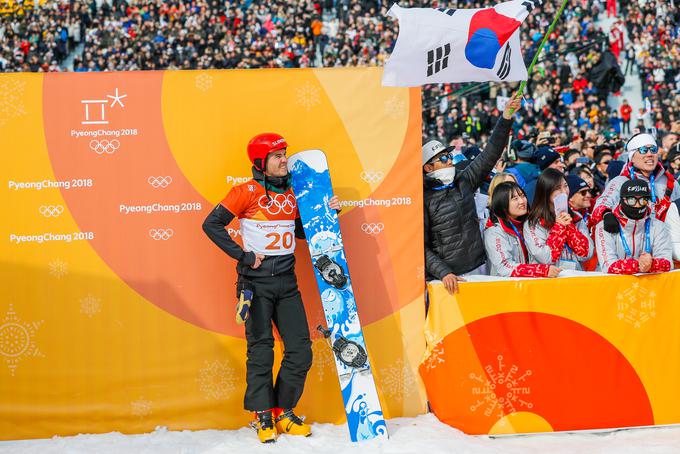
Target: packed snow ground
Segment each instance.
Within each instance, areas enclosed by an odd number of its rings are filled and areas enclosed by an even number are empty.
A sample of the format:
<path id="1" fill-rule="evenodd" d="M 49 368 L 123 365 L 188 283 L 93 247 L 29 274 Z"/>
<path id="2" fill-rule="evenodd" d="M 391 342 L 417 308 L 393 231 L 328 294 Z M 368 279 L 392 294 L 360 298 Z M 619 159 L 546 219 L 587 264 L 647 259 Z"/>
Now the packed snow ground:
<path id="1" fill-rule="evenodd" d="M 399 418 L 388 421 L 391 438 L 387 440 L 375 440 L 359 443 L 350 443 L 345 425 L 314 424 L 312 437 L 305 439 L 283 436 L 274 444 L 261 445 L 254 432 L 248 428 L 232 431 L 187 431 L 177 432 L 158 429 L 152 433 L 140 435 L 123 435 L 119 433 L 96 435 L 80 435 L 73 437 L 55 437 L 51 439 L 0 442 L 0 453 L 33 454 L 216 454 L 266 453 L 317 454 L 355 453 L 434 454 L 438 453 L 473 454 L 577 453 L 584 454 L 680 454 L 680 426 L 638 429 L 601 433 L 546 434 L 495 438 L 468 436 L 438 421 L 434 415 L 428 414 L 412 418 Z"/>

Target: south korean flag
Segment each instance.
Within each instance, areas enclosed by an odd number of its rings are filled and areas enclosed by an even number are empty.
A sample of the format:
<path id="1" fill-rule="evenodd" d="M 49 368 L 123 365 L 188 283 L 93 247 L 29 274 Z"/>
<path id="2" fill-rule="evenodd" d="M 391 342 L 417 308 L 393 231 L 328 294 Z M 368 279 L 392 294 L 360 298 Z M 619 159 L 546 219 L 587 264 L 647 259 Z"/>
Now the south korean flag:
<path id="1" fill-rule="evenodd" d="M 541 4 L 542 0 L 515 0 L 484 9 L 402 8 L 395 3 L 387 13 L 399 20 L 399 33 L 393 52 L 385 65 L 382 86 L 417 86 L 434 83 L 498 81 L 502 82 L 527 80 L 527 72 L 521 52 L 519 27 L 530 12 Z"/>

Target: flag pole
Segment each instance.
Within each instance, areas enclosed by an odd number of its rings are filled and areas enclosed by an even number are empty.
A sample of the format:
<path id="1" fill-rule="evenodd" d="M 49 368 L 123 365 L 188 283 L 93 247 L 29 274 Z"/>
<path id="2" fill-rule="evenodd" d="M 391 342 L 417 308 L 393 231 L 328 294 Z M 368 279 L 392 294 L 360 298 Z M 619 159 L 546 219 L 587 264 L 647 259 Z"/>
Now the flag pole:
<path id="1" fill-rule="evenodd" d="M 541 52 L 548 38 L 552 32 L 558 20 L 561 16 L 569 0 L 563 0 L 562 4 L 555 17 L 544 36 L 537 50 L 527 71 L 527 80 L 523 80 L 520 85 L 518 92 L 518 96 L 521 96 L 525 88 L 527 81 L 531 74 Z"/>

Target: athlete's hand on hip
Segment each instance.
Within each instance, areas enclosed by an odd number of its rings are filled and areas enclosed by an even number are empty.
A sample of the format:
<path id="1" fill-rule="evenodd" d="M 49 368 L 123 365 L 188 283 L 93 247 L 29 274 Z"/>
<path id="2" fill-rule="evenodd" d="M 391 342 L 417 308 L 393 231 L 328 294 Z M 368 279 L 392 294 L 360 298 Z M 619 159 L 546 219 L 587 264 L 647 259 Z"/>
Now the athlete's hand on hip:
<path id="1" fill-rule="evenodd" d="M 255 263 L 252 265 L 251 266 L 252 269 L 256 269 L 261 265 L 262 261 L 265 257 L 263 254 L 255 253 Z"/>
<path id="2" fill-rule="evenodd" d="M 333 210 L 340 211 L 341 209 L 340 203 L 339 199 L 337 195 L 335 195 L 329 199 L 328 203 L 328 207 Z"/>

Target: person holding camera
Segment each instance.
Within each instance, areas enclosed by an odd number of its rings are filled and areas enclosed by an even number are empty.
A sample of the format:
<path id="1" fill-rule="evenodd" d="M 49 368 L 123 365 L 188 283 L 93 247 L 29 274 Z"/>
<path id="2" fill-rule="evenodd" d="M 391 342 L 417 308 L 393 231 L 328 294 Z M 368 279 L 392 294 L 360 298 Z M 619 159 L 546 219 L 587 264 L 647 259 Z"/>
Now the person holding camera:
<path id="1" fill-rule="evenodd" d="M 619 203 L 612 212 L 616 223 L 616 228 L 607 227 L 604 221 L 599 222 L 595 229 L 597 252 L 601 271 L 611 274 L 628 274 L 663 272 L 671 270 L 672 246 L 669 231 L 663 223 L 652 214 L 652 193 L 647 180 L 637 179 L 629 179 L 622 184 L 619 191 Z"/>
<path id="2" fill-rule="evenodd" d="M 588 260 L 592 257 L 594 249 L 592 241 L 589 236 L 585 223 L 580 222 L 581 218 L 575 218 L 569 213 L 568 196 L 570 189 L 563 172 L 553 168 L 545 170 L 537 180 L 536 193 L 535 199 L 526 224 L 524 226 L 524 235 L 532 263 L 551 264 L 561 269 L 582 270 L 581 262 Z"/>
<path id="3" fill-rule="evenodd" d="M 423 145 L 422 152 L 424 191 L 424 224 L 426 280 L 441 280 L 448 292 L 452 294 L 458 290 L 458 285 L 464 274 L 486 274 L 486 260 L 475 203 L 475 193 L 500 158 L 512 125 L 512 114 L 521 108 L 520 99 L 516 94 L 507 104 L 501 117 L 498 121 L 483 152 L 461 171 L 457 171 L 454 161 L 462 160 L 462 154 L 458 152 L 454 154 L 439 141 L 431 140 Z"/>
<path id="4" fill-rule="evenodd" d="M 619 204 L 621 186 L 626 182 L 633 179 L 639 179 L 646 182 L 650 190 L 652 215 L 663 222 L 672 202 L 680 197 L 680 188 L 673 177 L 659 162 L 659 149 L 653 136 L 646 133 L 639 133 L 630 138 L 625 147 L 629 160 L 619 175 L 608 182 L 603 193 L 598 199 L 592 214 L 592 222 L 596 224 L 604 220 L 605 229 L 609 232 L 618 232 L 618 223 L 613 211 Z"/>

